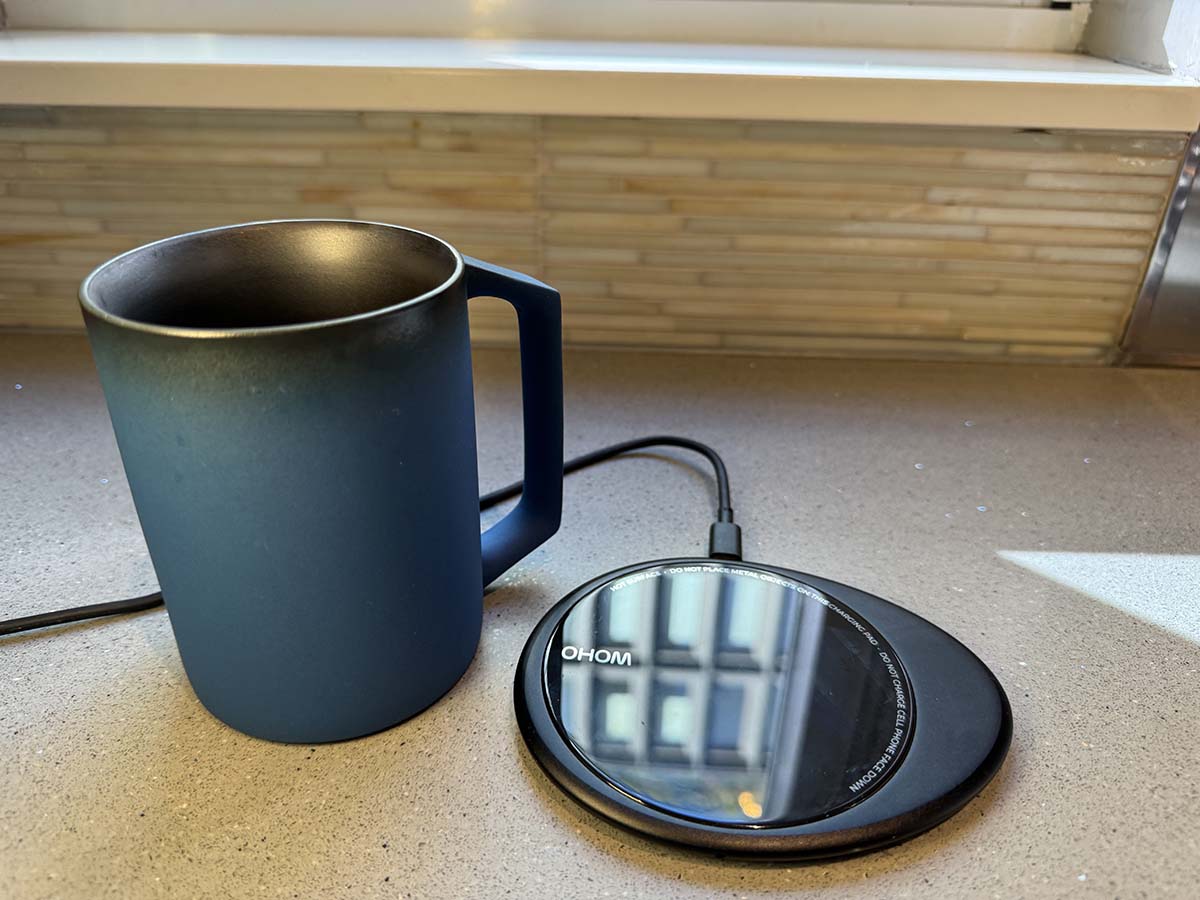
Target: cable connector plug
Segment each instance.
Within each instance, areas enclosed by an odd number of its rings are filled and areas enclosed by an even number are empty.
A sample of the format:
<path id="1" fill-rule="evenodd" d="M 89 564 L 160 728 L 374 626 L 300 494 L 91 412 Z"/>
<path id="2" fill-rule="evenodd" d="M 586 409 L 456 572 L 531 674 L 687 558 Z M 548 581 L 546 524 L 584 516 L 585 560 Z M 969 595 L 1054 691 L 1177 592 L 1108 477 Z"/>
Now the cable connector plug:
<path id="1" fill-rule="evenodd" d="M 715 559 L 735 560 L 740 561 L 742 557 L 742 545 L 741 530 L 739 526 L 733 522 L 719 521 L 713 523 L 710 529 L 709 548 L 708 557 Z"/>

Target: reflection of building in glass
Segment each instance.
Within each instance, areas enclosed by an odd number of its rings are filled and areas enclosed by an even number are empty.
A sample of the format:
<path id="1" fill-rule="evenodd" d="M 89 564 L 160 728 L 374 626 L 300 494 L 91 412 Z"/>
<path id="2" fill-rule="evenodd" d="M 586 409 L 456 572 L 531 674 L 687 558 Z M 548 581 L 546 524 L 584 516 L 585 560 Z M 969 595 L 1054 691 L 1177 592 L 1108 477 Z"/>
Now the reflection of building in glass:
<path id="1" fill-rule="evenodd" d="M 789 731 L 783 746 L 801 744 L 808 704 L 789 702 L 790 716 L 778 716 L 781 693 L 809 692 L 817 653 L 801 654 L 809 669 L 792 671 L 795 642 L 803 632 L 819 636 L 826 608 L 816 602 L 806 603 L 790 588 L 748 578 L 686 573 L 629 584 L 614 592 L 610 587 L 580 602 L 564 624 L 564 645 L 631 650 L 632 666 L 614 666 L 579 660 L 563 662 L 561 715 L 565 727 L 579 748 L 631 784 L 657 797 L 667 782 L 687 807 L 727 813 L 739 822 L 759 817 L 772 776 L 771 748 Z"/>
<path id="2" fill-rule="evenodd" d="M 883 783 L 882 773 L 898 758 L 907 734 L 907 711 L 898 711 L 898 698 L 906 692 L 883 644 L 865 636 L 865 626 L 833 611 L 807 590 L 712 565 L 692 570 L 659 568 L 654 575 L 609 585 L 579 601 L 562 623 L 561 642 L 547 660 L 549 683 L 561 686 L 556 705 L 563 727 L 581 755 L 623 789 L 682 814 L 718 821 L 761 824 L 808 821 L 863 797 L 862 785 Z"/>

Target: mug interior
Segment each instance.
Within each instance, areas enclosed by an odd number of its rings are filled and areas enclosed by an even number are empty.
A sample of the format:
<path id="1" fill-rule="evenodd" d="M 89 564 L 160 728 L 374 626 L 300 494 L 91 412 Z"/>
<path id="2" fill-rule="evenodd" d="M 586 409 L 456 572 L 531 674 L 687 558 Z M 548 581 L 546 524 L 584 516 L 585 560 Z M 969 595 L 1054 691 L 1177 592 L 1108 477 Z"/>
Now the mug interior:
<path id="1" fill-rule="evenodd" d="M 137 248 L 101 266 L 83 283 L 82 301 L 117 317 L 147 325 L 193 329 L 251 329 L 314 323 L 372 312 L 412 300 L 449 285 L 458 274 L 460 257 L 449 245 L 426 234 L 384 224 L 334 220 L 286 220 L 225 227 L 183 235 Z"/>

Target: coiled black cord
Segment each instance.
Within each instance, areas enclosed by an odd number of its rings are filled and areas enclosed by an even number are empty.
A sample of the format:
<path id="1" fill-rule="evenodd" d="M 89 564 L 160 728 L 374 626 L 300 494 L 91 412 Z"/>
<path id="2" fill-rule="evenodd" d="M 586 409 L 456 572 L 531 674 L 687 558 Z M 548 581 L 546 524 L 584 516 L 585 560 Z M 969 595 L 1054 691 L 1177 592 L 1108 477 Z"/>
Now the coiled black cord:
<path id="1" fill-rule="evenodd" d="M 659 446 L 687 449 L 704 455 L 713 467 L 717 489 L 717 517 L 710 529 L 709 557 L 725 559 L 741 559 L 741 543 L 740 528 L 734 524 L 729 481 L 726 467 L 720 455 L 710 446 L 689 438 L 667 435 L 655 435 L 617 443 L 568 460 L 564 464 L 564 476 L 629 452 Z M 0 621 L 0 636 L 95 618 L 148 610 L 164 604 L 161 591 L 143 596 L 59 610 Z M 518 481 L 480 497 L 480 510 L 486 510 L 519 495 L 523 489 L 523 481 Z"/>

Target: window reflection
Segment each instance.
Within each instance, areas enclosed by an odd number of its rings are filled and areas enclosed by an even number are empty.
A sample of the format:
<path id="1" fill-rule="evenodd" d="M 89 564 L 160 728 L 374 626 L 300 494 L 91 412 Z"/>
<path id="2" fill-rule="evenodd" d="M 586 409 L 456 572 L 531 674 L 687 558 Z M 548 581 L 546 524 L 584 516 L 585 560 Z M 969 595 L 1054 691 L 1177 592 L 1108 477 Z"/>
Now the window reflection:
<path id="1" fill-rule="evenodd" d="M 564 623 L 561 643 L 591 649 L 629 648 L 628 664 L 600 661 L 593 655 L 561 661 L 560 721 L 579 750 L 617 781 L 660 804 L 734 823 L 815 816 L 846 801 L 847 774 L 874 764 L 895 723 L 894 696 L 889 678 L 877 675 L 867 645 L 821 603 L 785 585 L 725 574 L 680 573 L 607 588 L 579 602 Z"/>
<path id="2" fill-rule="evenodd" d="M 636 597 L 631 594 L 606 592 L 600 596 L 597 605 L 597 636 L 604 646 L 628 646 L 633 639 L 637 623 L 638 605 Z"/>

